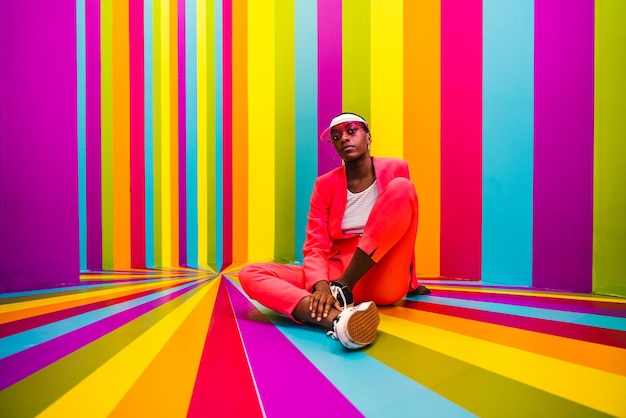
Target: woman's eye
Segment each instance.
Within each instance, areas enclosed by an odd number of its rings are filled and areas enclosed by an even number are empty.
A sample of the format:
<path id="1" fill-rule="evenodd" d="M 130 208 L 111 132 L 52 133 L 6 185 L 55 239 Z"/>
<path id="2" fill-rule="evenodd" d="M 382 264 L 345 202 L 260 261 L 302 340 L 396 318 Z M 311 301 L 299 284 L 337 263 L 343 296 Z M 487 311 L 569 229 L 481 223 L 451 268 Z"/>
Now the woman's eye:
<path id="1" fill-rule="evenodd" d="M 331 139 L 334 141 L 340 140 L 339 139 L 339 135 L 335 135 L 337 134 L 333 135 L 332 135 Z"/>
<path id="2" fill-rule="evenodd" d="M 356 131 L 357 130 L 353 128 L 349 128 L 347 132 L 349 133 L 347 134 L 353 135 Z"/>

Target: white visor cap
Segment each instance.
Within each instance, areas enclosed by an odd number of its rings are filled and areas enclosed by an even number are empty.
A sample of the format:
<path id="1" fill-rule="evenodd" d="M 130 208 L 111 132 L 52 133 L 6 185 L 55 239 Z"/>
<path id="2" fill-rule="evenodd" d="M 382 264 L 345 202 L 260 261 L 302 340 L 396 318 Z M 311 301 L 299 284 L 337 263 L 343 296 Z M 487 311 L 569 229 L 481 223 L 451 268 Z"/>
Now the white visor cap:
<path id="1" fill-rule="evenodd" d="M 321 141 L 330 142 L 331 140 L 330 133 L 333 127 L 343 123 L 350 122 L 360 122 L 365 124 L 369 131 L 369 126 L 367 122 L 361 117 L 355 114 L 349 113 L 344 113 L 337 116 L 331 120 L 329 127 L 324 130 L 320 136 Z"/>

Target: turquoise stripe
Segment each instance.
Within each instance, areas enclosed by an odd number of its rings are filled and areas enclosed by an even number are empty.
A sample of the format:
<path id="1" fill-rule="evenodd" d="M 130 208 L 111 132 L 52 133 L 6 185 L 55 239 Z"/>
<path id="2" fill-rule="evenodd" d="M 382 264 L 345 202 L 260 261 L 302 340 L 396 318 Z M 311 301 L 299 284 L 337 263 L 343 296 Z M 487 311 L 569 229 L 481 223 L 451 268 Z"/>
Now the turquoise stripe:
<path id="1" fill-rule="evenodd" d="M 87 229 L 86 225 L 87 215 L 86 192 L 86 34 L 85 9 L 84 0 L 76 0 L 76 22 L 77 44 L 77 126 L 78 148 L 78 177 L 79 229 L 79 264 L 81 272 L 87 270 Z"/>
<path id="2" fill-rule="evenodd" d="M 255 307 L 264 313 L 277 329 L 344 395 L 364 416 L 413 416 L 419 410 L 419 416 L 436 417 L 471 417 L 475 416 L 459 406 L 373 358 L 362 351 L 353 351 L 346 355 L 346 351 L 339 342 L 325 335 L 323 330 L 309 326 L 296 325 L 290 320 L 273 313 L 255 301 L 249 300 Z M 354 379 L 354 363 L 358 361 L 359 369 L 367 371 L 367 379 Z M 393 414 L 388 409 L 388 403 L 381 404 L 380 399 L 399 399 L 394 404 Z M 230 281 L 244 296 L 245 293 L 237 282 Z"/>
<path id="3" fill-rule="evenodd" d="M 186 170 L 187 206 L 187 266 L 199 268 L 198 239 L 198 162 L 197 101 L 197 27 L 196 4 L 195 0 L 188 0 L 185 19 L 186 25 L 186 102 L 186 126 L 187 140 L 186 157 L 187 165 Z"/>
<path id="4" fill-rule="evenodd" d="M 151 268 L 155 267 L 154 208 L 154 130 L 154 119 L 153 121 L 154 109 L 153 72 L 153 17 L 152 2 L 148 1 L 144 3 L 144 86 L 145 92 L 144 103 L 145 159 L 145 210 L 146 234 L 145 238 L 146 242 L 146 267 Z"/>
<path id="5" fill-rule="evenodd" d="M 215 35 L 214 39 L 215 53 L 215 133 L 216 137 L 215 146 L 215 172 L 215 177 L 216 185 L 215 189 L 216 219 L 216 234 L 215 238 L 216 258 L 215 262 L 217 271 L 221 271 L 223 262 L 223 224 L 224 220 L 223 213 L 223 38 L 222 33 L 223 29 L 222 18 L 222 0 L 214 0 L 214 12 Z"/>
<path id="6" fill-rule="evenodd" d="M 179 286 L 125 302 L 69 318 L 6 337 L 0 339 L 0 359 L 4 358 L 50 340 L 64 335 L 99 321 L 149 302 L 165 297 L 180 290 L 188 288 L 196 285 L 198 281 L 193 281 Z"/>
<path id="7" fill-rule="evenodd" d="M 317 75 L 317 7 L 316 2 L 305 0 L 296 0 L 295 7 L 295 132 L 296 139 L 295 154 L 296 161 L 295 176 L 295 224 L 295 252 L 297 261 L 303 261 L 302 250 L 304 242 L 310 198 L 317 172 L 317 118 Z"/>
<path id="8" fill-rule="evenodd" d="M 615 317 L 584 313 L 568 312 L 548 309 L 509 305 L 498 303 L 479 301 L 459 300 L 441 297 L 431 296 L 421 296 L 419 300 L 422 303 L 432 303 L 447 306 L 451 306 L 472 309 L 488 312 L 500 313 L 538 319 L 546 319 L 554 321 L 610 329 L 621 331 L 626 331 L 626 318 Z"/>
<path id="9" fill-rule="evenodd" d="M 482 280 L 486 283 L 512 284 L 522 286 L 532 286 L 533 159 L 534 99 L 534 0 L 484 0 L 483 7 L 483 152 Z"/>

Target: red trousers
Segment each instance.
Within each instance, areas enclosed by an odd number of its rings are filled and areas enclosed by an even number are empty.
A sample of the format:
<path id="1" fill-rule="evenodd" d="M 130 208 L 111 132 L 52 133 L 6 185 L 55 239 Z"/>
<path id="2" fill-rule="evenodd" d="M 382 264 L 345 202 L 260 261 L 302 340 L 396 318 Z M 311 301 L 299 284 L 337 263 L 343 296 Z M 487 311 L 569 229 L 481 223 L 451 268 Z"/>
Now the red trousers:
<path id="1" fill-rule="evenodd" d="M 358 246 L 377 263 L 357 282 L 353 290 L 355 302 L 373 301 L 378 305 L 389 305 L 401 300 L 407 293 L 411 279 L 414 275 L 414 251 L 418 220 L 418 203 L 415 188 L 411 181 L 405 178 L 394 178 L 380 194 L 370 214 L 362 235 L 346 238 L 347 244 L 341 247 L 350 249 L 339 257 L 335 256 L 328 259 L 330 280 L 335 280 L 343 273 Z M 239 274 L 239 279 L 244 290 L 249 296 L 268 308 L 290 317 L 300 301 L 311 294 L 311 289 L 306 289 L 302 266 L 287 265 L 275 263 L 256 263 L 244 267 Z"/>

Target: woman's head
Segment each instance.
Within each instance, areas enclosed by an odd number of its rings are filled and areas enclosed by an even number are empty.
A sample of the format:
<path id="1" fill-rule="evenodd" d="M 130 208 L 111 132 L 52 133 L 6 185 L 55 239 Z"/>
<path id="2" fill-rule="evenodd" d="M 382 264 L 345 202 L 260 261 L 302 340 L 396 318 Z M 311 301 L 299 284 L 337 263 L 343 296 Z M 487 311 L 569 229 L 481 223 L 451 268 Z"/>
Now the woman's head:
<path id="1" fill-rule="evenodd" d="M 363 157 L 369 157 L 369 146 L 371 142 L 371 137 L 368 124 L 362 117 L 353 113 L 342 113 L 333 118 L 328 128 L 321 134 L 321 139 L 328 142 L 331 142 L 338 155 L 346 162 L 357 160 Z"/>

